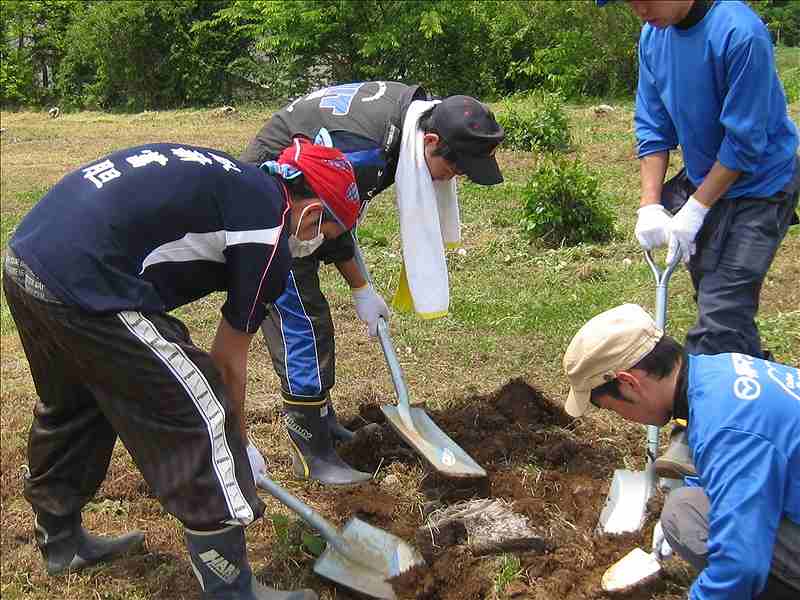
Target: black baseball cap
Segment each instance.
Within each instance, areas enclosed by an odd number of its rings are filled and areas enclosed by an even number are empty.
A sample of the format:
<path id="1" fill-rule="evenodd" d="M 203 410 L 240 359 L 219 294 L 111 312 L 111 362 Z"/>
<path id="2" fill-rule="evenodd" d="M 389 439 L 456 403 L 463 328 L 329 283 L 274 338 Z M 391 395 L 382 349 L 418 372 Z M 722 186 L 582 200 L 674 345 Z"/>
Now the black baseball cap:
<path id="1" fill-rule="evenodd" d="M 474 98 L 461 95 L 455 95 L 446 98 L 436 106 L 430 118 L 430 128 L 441 136 L 451 151 L 447 156 L 460 170 L 476 183 L 484 185 L 492 185 L 501 183 L 503 179 L 495 157 L 495 149 L 504 139 L 505 133 L 488 107 Z"/>

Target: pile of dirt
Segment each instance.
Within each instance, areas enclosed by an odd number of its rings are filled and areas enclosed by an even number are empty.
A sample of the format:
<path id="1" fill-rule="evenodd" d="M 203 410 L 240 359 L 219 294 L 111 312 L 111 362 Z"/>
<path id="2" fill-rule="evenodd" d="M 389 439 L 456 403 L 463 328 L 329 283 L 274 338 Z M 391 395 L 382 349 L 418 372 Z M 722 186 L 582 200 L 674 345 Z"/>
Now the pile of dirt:
<path id="1" fill-rule="evenodd" d="M 480 600 L 485 599 L 492 587 L 491 573 L 488 571 L 486 562 L 475 557 L 464 547 L 456 546 L 448 549 L 430 566 L 416 567 L 393 579 L 392 584 L 398 598 L 457 600 Z"/>
<path id="2" fill-rule="evenodd" d="M 645 548 L 653 523 L 652 515 L 643 532 L 622 536 L 598 536 L 594 532 L 614 469 L 620 467 L 618 452 L 612 448 L 595 448 L 572 432 L 573 420 L 557 405 L 522 380 L 513 380 L 491 395 L 466 397 L 455 409 L 428 412 L 435 422 L 488 471 L 486 481 L 455 482 L 430 474 L 423 480 L 423 491 L 432 509 L 463 499 L 481 497 L 501 498 L 512 503 L 515 511 L 525 515 L 533 527 L 546 533 L 546 549 L 517 555 L 520 571 L 503 593 L 504 597 L 551 598 L 578 600 L 601 597 L 600 579 L 605 569 L 637 545 Z M 486 598 L 494 588 L 497 573 L 496 558 L 474 557 L 465 546 L 455 546 L 437 555 L 432 564 L 414 569 L 393 581 L 398 597 L 419 600 L 461 600 Z M 343 517 L 358 514 L 404 538 L 413 540 L 414 531 L 424 523 L 422 514 L 401 514 L 395 497 L 374 486 L 337 494 L 332 504 Z M 382 463 L 401 462 L 415 465 L 419 459 L 386 424 L 381 435 L 364 438 L 340 448 L 341 457 L 360 470 L 375 472 Z M 376 405 L 365 405 L 351 425 L 366 421 L 384 423 L 383 415 Z M 627 597 L 649 598 L 666 584 L 662 580 Z"/>

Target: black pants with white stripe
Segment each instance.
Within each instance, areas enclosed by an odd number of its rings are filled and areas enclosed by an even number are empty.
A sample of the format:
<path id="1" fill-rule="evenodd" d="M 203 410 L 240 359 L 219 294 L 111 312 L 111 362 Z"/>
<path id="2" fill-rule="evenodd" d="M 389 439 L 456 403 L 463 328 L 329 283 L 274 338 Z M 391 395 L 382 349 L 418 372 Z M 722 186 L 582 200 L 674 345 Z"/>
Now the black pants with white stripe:
<path id="1" fill-rule="evenodd" d="M 245 525 L 262 515 L 265 507 L 257 495 L 245 448 L 246 444 L 232 415 L 221 377 L 209 355 L 194 345 L 184 324 L 169 315 L 126 312 L 99 316 L 33 297 L 8 275 L 2 279 L 4 291 L 26 354 L 38 396 L 28 442 L 29 475 L 23 492 L 34 509 L 62 517 L 79 511 L 93 497 L 106 474 L 115 441 L 118 435 L 164 508 L 189 528 L 209 531 L 228 523 Z"/>

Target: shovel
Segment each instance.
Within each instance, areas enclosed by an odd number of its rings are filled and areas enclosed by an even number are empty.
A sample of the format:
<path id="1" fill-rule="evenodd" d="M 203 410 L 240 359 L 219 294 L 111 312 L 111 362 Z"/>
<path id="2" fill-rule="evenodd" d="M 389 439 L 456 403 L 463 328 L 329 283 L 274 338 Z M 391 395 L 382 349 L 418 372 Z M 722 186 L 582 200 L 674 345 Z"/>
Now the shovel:
<path id="1" fill-rule="evenodd" d="M 637 531 L 643 526 L 646 516 L 646 505 L 655 490 L 656 474 L 653 465 L 658 453 L 659 427 L 648 424 L 647 429 L 646 460 L 645 471 L 615 470 L 605 505 L 601 513 L 597 529 L 599 533 L 618 534 Z M 664 332 L 666 321 L 668 282 L 670 277 L 680 261 L 680 252 L 676 252 L 674 259 L 663 271 L 656 265 L 650 251 L 645 251 L 645 257 L 655 278 L 656 286 L 656 326 Z"/>
<path id="2" fill-rule="evenodd" d="M 356 518 L 351 518 L 340 533 L 332 524 L 282 487 L 259 472 L 256 479 L 256 484 L 301 517 L 305 522 L 321 534 L 328 545 L 314 565 L 315 573 L 359 593 L 378 599 L 395 600 L 396 596 L 388 580 L 416 566 L 425 564 L 420 554 L 412 547 L 396 536 Z"/>
<path id="3" fill-rule="evenodd" d="M 628 593 L 635 588 L 646 584 L 657 578 L 661 572 L 661 565 L 654 554 L 645 552 L 639 548 L 636 548 L 606 570 L 601 579 L 601 587 L 604 592 L 611 593 Z"/>
<path id="4" fill-rule="evenodd" d="M 674 552 L 663 536 L 662 530 L 660 543 L 657 537 L 657 530 L 661 530 L 659 523 L 653 533 L 653 545 L 654 551 L 649 553 L 644 551 L 639 548 L 635 548 L 607 569 L 601 578 L 601 586 L 603 591 L 610 594 L 615 593 L 627 594 L 636 588 L 649 583 L 656 579 L 662 572 L 662 562 L 670 557 Z M 660 556 L 656 554 L 655 547 L 660 544 Z"/>
<path id="5" fill-rule="evenodd" d="M 460 479 L 479 478 L 486 478 L 488 473 L 435 424 L 423 409 L 411 407 L 408 393 L 399 361 L 384 318 L 379 318 L 377 328 L 378 336 L 394 385 L 398 401 L 396 406 L 382 405 L 381 409 L 392 428 L 415 450 L 419 453 L 431 467 L 445 477 Z M 372 281 L 357 242 L 354 237 L 355 258 L 364 276 L 371 285 Z"/>

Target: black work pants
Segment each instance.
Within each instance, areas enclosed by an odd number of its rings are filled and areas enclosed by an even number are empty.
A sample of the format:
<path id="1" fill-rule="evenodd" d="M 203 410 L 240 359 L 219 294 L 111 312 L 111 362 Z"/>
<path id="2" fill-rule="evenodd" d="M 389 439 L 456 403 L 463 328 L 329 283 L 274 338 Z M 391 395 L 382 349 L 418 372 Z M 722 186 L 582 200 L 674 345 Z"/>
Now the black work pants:
<path id="1" fill-rule="evenodd" d="M 131 311 L 97 316 L 66 305 L 32 296 L 6 268 L 3 288 L 30 366 L 38 397 L 28 440 L 29 477 L 25 483 L 24 494 L 35 510 L 57 516 L 75 515 L 94 496 L 106 473 L 117 436 L 122 440 L 143 476 L 166 510 L 191 529 L 210 530 L 229 523 L 245 525 L 263 514 L 264 505 L 257 496 L 243 438 L 236 420 L 231 416 L 223 382 L 209 355 L 195 346 L 182 322 L 166 314 L 145 314 Z"/>
<path id="2" fill-rule="evenodd" d="M 712 209 L 699 236 L 696 255 L 690 260 L 689 268 L 698 307 L 697 323 L 687 332 L 686 347 L 690 354 L 717 354 L 727 352 L 737 352 L 756 357 L 763 357 L 760 337 L 755 318 L 758 311 L 761 288 L 781 242 L 785 236 L 797 205 L 797 193 L 792 198 L 743 198 L 719 201 Z"/>
<path id="3" fill-rule="evenodd" d="M 690 260 L 689 269 L 698 308 L 698 320 L 687 333 L 685 348 L 691 354 L 713 354 L 737 352 L 756 357 L 764 357 L 755 317 L 758 311 L 761 288 L 778 249 L 790 225 L 797 222 L 795 212 L 798 202 L 798 188 L 800 184 L 800 162 L 794 180 L 777 194 L 767 198 L 747 198 L 721 199 L 710 210 L 696 240 L 697 251 Z M 683 171 L 664 185 L 662 204 L 674 214 L 695 190 Z"/>

